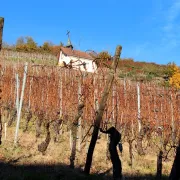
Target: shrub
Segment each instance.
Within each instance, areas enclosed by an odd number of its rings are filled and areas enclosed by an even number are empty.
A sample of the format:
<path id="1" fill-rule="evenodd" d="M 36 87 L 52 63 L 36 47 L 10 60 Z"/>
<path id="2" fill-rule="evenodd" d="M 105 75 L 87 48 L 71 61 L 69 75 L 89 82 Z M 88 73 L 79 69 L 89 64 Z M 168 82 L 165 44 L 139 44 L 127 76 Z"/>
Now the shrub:
<path id="1" fill-rule="evenodd" d="M 177 72 L 170 78 L 169 83 L 170 85 L 178 89 L 180 89 L 180 72 Z"/>

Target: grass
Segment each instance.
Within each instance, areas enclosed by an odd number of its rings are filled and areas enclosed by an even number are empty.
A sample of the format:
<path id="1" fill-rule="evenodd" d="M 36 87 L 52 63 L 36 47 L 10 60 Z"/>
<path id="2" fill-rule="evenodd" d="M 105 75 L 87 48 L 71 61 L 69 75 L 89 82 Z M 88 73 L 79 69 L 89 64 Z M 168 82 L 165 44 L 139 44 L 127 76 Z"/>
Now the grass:
<path id="1" fill-rule="evenodd" d="M 53 59 L 49 60 L 44 60 L 35 58 L 31 59 L 33 58 L 29 59 L 31 58 L 24 58 L 10 57 L 11 58 L 6 58 L 6 61 L 19 63 L 23 63 L 27 62 L 30 63 L 34 62 L 34 64 L 40 64 L 44 65 L 55 66 L 57 63 L 58 62 Z"/>
<path id="2" fill-rule="evenodd" d="M 22 124 L 19 134 L 19 138 L 18 145 L 14 146 L 13 144 L 15 128 L 11 127 L 7 128 L 7 140 L 2 139 L 3 144 L 0 147 L 0 169 L 1 167 L 0 179 L 21 179 L 25 180 L 36 179 L 48 179 L 52 180 L 61 179 L 104 179 L 112 179 L 112 165 L 110 161 L 106 159 L 106 137 L 102 134 L 100 139 L 98 139 L 95 150 L 91 170 L 91 175 L 87 176 L 82 173 L 85 164 L 86 156 L 86 152 L 85 145 L 77 154 L 75 164 L 75 169 L 73 170 L 69 168 L 70 147 L 69 146 L 69 132 L 64 132 L 60 137 L 58 143 L 54 143 L 52 139 L 49 145 L 45 155 L 42 155 L 37 149 L 38 144 L 44 140 L 44 136 L 43 133 L 39 139 L 35 139 L 35 134 L 33 128 L 35 127 L 32 121 L 31 123 L 31 127 L 25 134 L 22 130 L 23 126 Z M 134 151 L 133 167 L 129 166 L 128 144 L 127 146 L 126 142 L 123 147 L 124 150 L 122 154 L 119 154 L 122 162 L 123 174 L 125 177 L 125 179 L 154 179 L 156 170 L 156 153 L 149 150 L 146 156 L 140 157 Z M 167 162 L 163 164 L 163 179 L 167 179 L 168 174 L 170 173 L 170 169 L 172 165 L 172 161 Z"/>

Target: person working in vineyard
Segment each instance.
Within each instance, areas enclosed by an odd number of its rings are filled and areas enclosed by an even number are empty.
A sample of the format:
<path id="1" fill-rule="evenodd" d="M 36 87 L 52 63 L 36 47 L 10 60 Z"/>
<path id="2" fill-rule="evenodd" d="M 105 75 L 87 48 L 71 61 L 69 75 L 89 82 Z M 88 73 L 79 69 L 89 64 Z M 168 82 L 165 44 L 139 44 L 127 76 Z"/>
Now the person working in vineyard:
<path id="1" fill-rule="evenodd" d="M 112 127 L 107 130 L 106 131 L 101 128 L 100 127 L 100 132 L 104 133 L 109 134 L 110 138 L 110 142 L 109 147 L 110 156 L 113 167 L 113 176 L 114 180 L 121 180 L 122 178 L 122 169 L 121 162 L 119 158 L 116 146 L 118 145 L 121 139 L 121 135 L 115 127 Z M 122 147 L 120 143 L 120 150 L 122 153 Z"/>

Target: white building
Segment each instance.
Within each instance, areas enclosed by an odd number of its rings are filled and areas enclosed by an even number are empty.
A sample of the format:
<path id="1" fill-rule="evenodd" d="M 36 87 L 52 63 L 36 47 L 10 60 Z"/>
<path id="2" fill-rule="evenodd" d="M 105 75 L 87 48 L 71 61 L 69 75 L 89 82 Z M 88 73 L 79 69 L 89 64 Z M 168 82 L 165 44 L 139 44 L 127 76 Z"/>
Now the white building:
<path id="1" fill-rule="evenodd" d="M 59 66 L 64 66 L 75 69 L 79 70 L 80 69 L 81 71 L 85 71 L 94 73 L 97 69 L 97 65 L 96 64 L 93 60 L 94 58 L 89 54 L 85 52 L 77 50 L 74 50 L 70 40 L 68 37 L 68 45 L 65 47 L 61 47 L 60 50 L 59 58 L 58 63 Z"/>

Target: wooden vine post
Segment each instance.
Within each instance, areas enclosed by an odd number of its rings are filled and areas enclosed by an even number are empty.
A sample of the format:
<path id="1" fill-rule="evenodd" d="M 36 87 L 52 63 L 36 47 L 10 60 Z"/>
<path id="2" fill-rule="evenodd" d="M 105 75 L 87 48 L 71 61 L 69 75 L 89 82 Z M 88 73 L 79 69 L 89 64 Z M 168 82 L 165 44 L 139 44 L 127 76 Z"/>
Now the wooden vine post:
<path id="1" fill-rule="evenodd" d="M 84 103 L 84 96 L 82 95 L 81 88 L 81 80 L 79 80 L 78 85 L 79 85 L 78 88 L 78 103 L 77 114 L 73 122 L 72 126 L 71 130 L 72 128 L 72 138 L 73 136 L 72 146 L 70 160 L 70 167 L 73 168 L 74 168 L 74 163 L 76 156 L 76 150 L 77 138 L 79 125 L 81 124 L 81 118 L 83 113 Z"/>
<path id="2" fill-rule="evenodd" d="M 0 17 L 0 51 L 2 47 L 2 38 L 3 32 L 4 22 L 4 18 L 2 17 Z"/>
<path id="3" fill-rule="evenodd" d="M 2 114 L 1 110 L 2 112 L 2 106 L 1 108 L 2 104 L 2 101 L 1 103 L 2 99 L 1 94 L 2 91 L 1 86 L 1 81 L 0 83 L 0 144 L 1 144 L 2 130 L 2 121 L 1 116 L 2 118 Z M 2 44 L 2 38 L 3 30 L 4 22 L 4 18 L 0 17 L 0 50 L 1 52 Z M 2 79 L 1 74 L 1 70 L 0 73 L 0 82 Z M 0 71 L 1 69 L 1 63 L 0 65 Z"/>
<path id="4" fill-rule="evenodd" d="M 108 77 L 106 86 L 105 87 L 103 91 L 102 97 L 99 104 L 99 108 L 96 115 L 94 125 L 94 127 L 91 140 L 88 151 L 86 161 L 84 172 L 87 174 L 91 173 L 90 172 L 90 168 L 91 168 L 93 154 L 97 139 L 101 121 L 102 121 L 102 118 L 106 104 L 108 97 L 109 94 L 111 90 L 114 78 L 114 76 L 116 72 L 116 68 L 117 68 L 120 57 L 121 52 L 122 48 L 121 46 L 117 46 L 116 48 L 115 55 L 113 59 L 113 62 L 110 68 Z"/>

